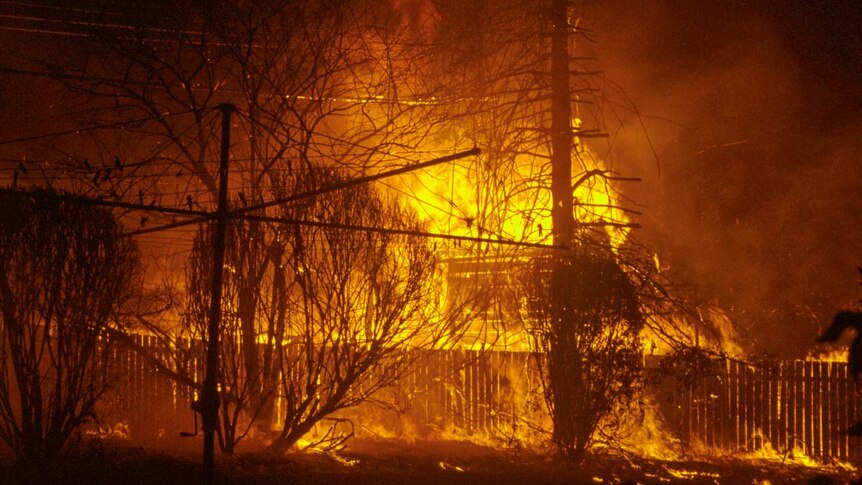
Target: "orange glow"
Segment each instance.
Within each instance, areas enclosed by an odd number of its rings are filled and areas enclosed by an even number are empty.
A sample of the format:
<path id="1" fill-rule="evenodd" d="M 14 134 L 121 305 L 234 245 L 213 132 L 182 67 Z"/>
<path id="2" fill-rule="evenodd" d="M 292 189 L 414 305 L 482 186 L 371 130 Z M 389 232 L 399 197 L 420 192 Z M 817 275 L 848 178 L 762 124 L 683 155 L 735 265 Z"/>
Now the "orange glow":
<path id="1" fill-rule="evenodd" d="M 494 173 L 491 167 L 495 162 L 486 154 L 402 176 L 389 185 L 390 191 L 412 206 L 431 231 L 461 236 L 499 238 L 532 243 L 549 243 L 551 234 L 551 195 L 548 187 L 540 181 L 547 176 L 547 152 L 534 155 L 514 155 L 511 165 L 515 168 L 507 173 Z M 574 189 L 576 203 L 575 220 L 584 223 L 600 223 L 604 222 L 629 223 L 629 219 L 620 208 L 612 182 L 597 176 L 587 178 Z M 605 163 L 591 150 L 581 142 L 573 164 L 573 179 L 578 180 L 584 172 L 592 170 L 606 170 Z M 604 227 L 615 249 L 624 243 L 630 229 L 609 227 Z M 431 149 L 429 153 L 442 154 L 442 150 Z"/>
<path id="2" fill-rule="evenodd" d="M 846 363 L 848 359 L 848 348 L 846 347 L 841 348 L 831 349 L 819 351 L 813 350 L 806 355 L 805 360 L 823 362 L 831 362 Z"/>

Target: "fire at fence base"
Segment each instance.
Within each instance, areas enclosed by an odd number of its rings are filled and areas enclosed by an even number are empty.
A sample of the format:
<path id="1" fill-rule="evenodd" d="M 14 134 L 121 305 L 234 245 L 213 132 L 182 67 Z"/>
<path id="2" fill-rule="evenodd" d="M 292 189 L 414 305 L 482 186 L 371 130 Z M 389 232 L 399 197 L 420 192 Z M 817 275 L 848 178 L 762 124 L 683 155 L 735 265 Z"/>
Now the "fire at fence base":
<path id="1" fill-rule="evenodd" d="M 773 361 L 755 365 L 730 359 L 713 360 L 711 370 L 688 380 L 658 371 L 661 356 L 648 356 L 644 362 L 649 377 L 644 395 L 627 410 L 618 436 L 598 436 L 595 450 L 617 451 L 660 460 L 707 460 L 719 458 L 772 461 L 815 467 L 830 465 L 852 468 L 862 463 L 862 441 L 843 432 L 860 417 L 858 390 L 849 378 L 846 363 L 810 361 Z M 465 350 L 423 351 L 413 372 L 392 388 L 386 389 L 372 401 L 341 412 L 318 425 L 298 446 L 313 446 L 325 437 L 328 443 L 339 442 L 332 437 L 351 436 L 408 440 L 460 440 L 511 451 L 548 448 L 551 422 L 546 409 L 534 358 L 525 352 Z M 123 377 L 101 406 L 102 424 L 107 433 L 144 443 L 164 443 L 195 427 L 194 414 L 189 407 L 196 393 L 153 370 L 145 359 L 131 350 L 119 349 L 113 354 Z M 254 425 L 249 439 L 265 440 L 281 418 L 277 410 L 271 422 Z M 140 348 L 159 351 L 155 338 L 136 336 Z"/>

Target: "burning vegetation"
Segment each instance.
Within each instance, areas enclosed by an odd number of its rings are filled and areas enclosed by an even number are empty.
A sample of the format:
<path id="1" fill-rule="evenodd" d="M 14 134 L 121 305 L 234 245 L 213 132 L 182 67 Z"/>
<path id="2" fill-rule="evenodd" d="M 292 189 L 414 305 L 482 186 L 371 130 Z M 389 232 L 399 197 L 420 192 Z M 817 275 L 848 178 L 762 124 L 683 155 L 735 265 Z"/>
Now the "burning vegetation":
<path id="1" fill-rule="evenodd" d="M 855 388 L 844 362 L 782 360 L 753 352 L 721 307 L 698 301 L 636 233 L 642 215 L 624 191 L 641 181 L 599 154 L 607 134 L 604 103 L 613 103 L 591 49 L 593 34 L 570 1 L 396 2 L 392 1 L 183 2 L 155 6 L 156 15 L 99 4 L 84 8 L 61 7 L 63 32 L 74 38 L 67 56 L 44 55 L 35 72 L 55 82 L 69 98 L 68 130 L 50 148 L 68 155 L 60 162 L 19 164 L 0 173 L 0 361 L 0 439 L 20 464 L 78 456 L 81 442 L 135 442 L 157 449 L 204 445 L 204 481 L 215 480 L 214 462 L 241 466 L 243 448 L 281 458 L 290 451 L 320 452 L 338 462 L 308 466 L 385 471 L 407 442 L 433 457 L 430 478 L 508 465 L 527 478 L 533 465 L 552 459 L 548 480 L 720 482 L 727 463 L 758 463 L 760 475 L 852 471 L 857 449 L 844 430 L 857 419 Z M 440 444 L 477 454 L 474 462 L 432 449 Z M 296 476 L 273 465 L 266 476 Z M 243 480 L 242 472 L 221 469 L 230 479 Z"/>

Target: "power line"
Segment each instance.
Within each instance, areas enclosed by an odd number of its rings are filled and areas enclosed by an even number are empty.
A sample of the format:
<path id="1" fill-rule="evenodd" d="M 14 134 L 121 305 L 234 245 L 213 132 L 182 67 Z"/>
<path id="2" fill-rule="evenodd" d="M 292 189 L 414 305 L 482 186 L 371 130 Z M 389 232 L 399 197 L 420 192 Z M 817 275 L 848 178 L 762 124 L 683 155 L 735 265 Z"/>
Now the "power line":
<path id="1" fill-rule="evenodd" d="M 129 23 L 107 23 L 88 20 L 73 20 L 66 18 L 61 19 L 42 16 L 40 17 L 10 14 L 0 14 L 1 17 L 37 23 L 41 22 L 50 24 L 71 25 L 80 25 L 84 27 L 95 27 L 118 30 L 128 30 L 138 32 L 172 34 L 181 34 L 189 36 L 205 37 L 208 32 L 201 30 L 192 30 L 185 28 L 146 27 Z M 67 13 L 72 12 L 79 13 L 98 14 L 127 20 L 131 20 L 126 12 L 72 8 L 20 2 L 0 1 L 0 5 L 8 5 L 29 8 L 35 10 L 41 7 Z M 0 30 L 7 30 L 51 34 L 66 36 L 93 37 L 93 35 L 82 32 L 71 32 L 67 30 L 32 29 L 11 27 L 0 27 Z M 414 43 L 371 41 L 359 35 L 354 38 L 370 45 L 381 44 L 395 47 L 400 46 L 412 46 Z M 176 39 L 151 38 L 134 39 L 130 40 L 140 40 L 175 43 Z M 272 48 L 269 44 L 253 43 L 251 47 L 260 48 Z M 161 24 L 166 23 L 174 18 L 171 16 L 163 16 Z M 149 18 L 152 18 L 152 6 L 147 6 L 146 12 Z M 211 41 L 207 42 L 211 45 L 225 46 L 224 42 L 215 42 Z M 195 43 L 190 41 L 191 45 L 199 46 L 201 42 Z M 236 37 L 241 41 L 245 38 Z M 150 24 L 159 24 L 157 21 Z"/>
<path id="2" fill-rule="evenodd" d="M 45 166 L 35 168 L 45 170 L 83 171 L 87 173 L 101 169 L 116 168 L 116 162 L 109 164 L 102 164 L 88 168 L 84 164 L 82 167 L 83 160 L 78 161 L 70 157 L 65 160 L 50 160 L 43 158 L 38 159 L 22 157 L 18 158 L 0 157 L 0 163 L 4 162 L 9 163 L 40 164 Z M 171 159 L 165 155 L 135 162 L 121 161 L 123 168 L 173 166 L 184 162 Z M 308 168 L 301 165 L 280 169 L 286 171 L 305 172 L 324 171 L 356 172 L 356 170 L 345 167 L 320 167 L 316 166 Z M 248 162 L 252 161 L 267 162 L 272 162 L 274 159 L 259 156 L 255 157 L 232 157 L 231 162 Z M 260 172 L 260 169 L 235 167 L 229 169 L 230 173 L 237 173 Z M 326 155 L 311 155 L 303 154 L 302 158 L 327 160 L 332 158 Z M 205 170 L 192 170 L 184 169 L 183 174 L 197 175 L 212 172 Z M 203 163 L 215 163 L 219 160 L 204 158 L 195 161 Z M 282 157 L 274 161 L 286 161 L 289 159 Z M 7 167 L 0 170 L 8 170 L 16 167 Z M 395 157 L 407 160 L 407 157 Z M 88 164 L 90 159 L 85 157 Z"/>
<path id="3" fill-rule="evenodd" d="M 111 12 L 103 10 L 96 10 L 84 8 L 65 6 L 50 5 L 48 4 L 4 0 L 0 1 L 0 5 L 7 5 L 15 7 L 20 7 L 42 9 L 60 11 L 66 12 L 87 13 L 102 14 L 107 16 L 122 17 L 125 15 L 119 12 Z"/>
<path id="4" fill-rule="evenodd" d="M 111 201 L 87 197 L 71 194 L 34 194 L 7 188 L 0 188 L 1 195 L 48 197 L 63 201 L 109 207 L 129 209 L 178 215 L 205 217 L 209 218 L 213 215 L 209 212 L 183 209 L 159 206 L 154 204 L 150 205 L 138 204 L 120 201 Z"/>
<path id="5" fill-rule="evenodd" d="M 0 18 L 30 22 L 40 22 L 50 24 L 58 24 L 64 26 L 79 26 L 87 28 L 92 28 L 96 27 L 103 28 L 121 30 L 142 30 L 148 32 L 168 33 L 172 34 L 177 31 L 163 28 L 147 27 L 142 29 L 136 26 L 116 23 L 105 23 L 66 19 L 61 19 L 23 15 L 5 14 L 0 13 Z M 204 32 L 199 31 L 182 30 L 185 35 L 192 35 L 203 36 Z M 69 32 L 67 29 L 61 32 Z"/>
<path id="6" fill-rule="evenodd" d="M 532 243 L 500 238 L 496 239 L 438 233 L 408 229 L 385 228 L 317 221 L 252 215 L 237 210 L 228 214 L 228 219 L 247 220 L 304 226 L 410 236 L 438 239 L 536 248 L 557 249 L 565 249 L 564 247 L 538 243 Z M 123 235 L 127 237 L 146 234 L 208 221 L 214 218 L 215 214 L 210 212 L 180 209 L 153 205 L 145 205 L 116 201 L 109 201 L 68 194 L 34 194 L 27 192 L 5 188 L 0 188 L 0 195 L 48 197 L 69 202 L 109 207 L 123 208 L 143 211 L 196 216 L 191 219 L 173 222 L 164 225 L 128 232 Z"/>
<path id="7" fill-rule="evenodd" d="M 272 201 L 232 211 L 231 214 L 242 214 L 293 201 L 307 198 L 333 191 L 339 190 L 397 175 L 445 163 L 481 153 L 477 146 L 472 149 L 446 156 L 436 158 L 429 161 L 408 165 L 388 171 L 368 176 L 337 183 Z"/>
<path id="8" fill-rule="evenodd" d="M 121 81 L 112 79 L 58 71 L 43 71 L 28 69 L 15 68 L 4 66 L 0 66 L 0 73 L 6 74 L 49 78 L 54 79 L 67 79 L 83 81 L 97 81 L 117 83 Z M 147 83 L 124 79 L 122 82 L 128 85 L 136 85 L 145 86 Z M 0 30 L 17 30 L 9 27 L 0 26 Z M 71 35 L 78 35 L 76 34 L 68 34 Z"/>
<path id="9" fill-rule="evenodd" d="M 469 217 L 457 214 L 451 210 L 445 209 L 435 204 L 419 198 L 415 193 L 408 192 L 391 184 L 380 182 L 385 186 L 392 190 L 397 192 L 415 201 L 419 204 L 424 206 L 428 206 L 446 215 L 451 219 L 456 219 L 468 224 L 474 225 L 478 230 L 480 234 L 483 232 L 496 236 L 503 239 L 503 235 L 480 224 L 475 220 L 471 222 Z M 460 210 L 458 206 L 453 200 L 446 198 L 445 200 L 454 208 Z M 422 210 L 431 218 L 431 212 L 426 209 Z"/>
<path id="10" fill-rule="evenodd" d="M 0 145 L 5 145 L 19 143 L 75 134 L 79 134 L 83 132 L 93 131 L 105 129 L 121 127 L 125 125 L 141 123 L 152 120 L 152 116 L 151 116 L 116 122 L 93 125 L 86 127 L 34 135 L 11 139 L 4 140 L 0 140 Z M 183 115 L 191 113 L 191 109 L 183 112 L 171 113 L 160 115 L 164 117 L 169 117 Z"/>
<path id="11" fill-rule="evenodd" d="M 0 31 L 18 32 L 27 33 L 34 33 L 45 34 L 69 37 L 90 37 L 86 34 L 80 33 L 76 33 L 61 31 L 53 31 L 45 29 L 40 29 L 26 28 L 16 27 L 0 26 Z"/>
<path id="12" fill-rule="evenodd" d="M 189 219 L 181 221 L 177 221 L 149 228 L 146 228 L 128 232 L 123 235 L 127 237 L 131 237 L 153 233 L 200 223 L 205 222 L 210 219 L 207 217 L 196 217 L 198 218 Z"/>
<path id="13" fill-rule="evenodd" d="M 506 239 L 496 239 L 427 232 L 418 230 L 405 229 L 385 228 L 348 224 L 302 220 L 274 217 L 250 215 L 242 215 L 239 219 L 283 224 L 346 230 L 352 231 L 411 236 L 426 238 L 506 245 L 522 247 L 553 249 L 566 249 L 565 247 L 538 243 L 525 242 Z"/>

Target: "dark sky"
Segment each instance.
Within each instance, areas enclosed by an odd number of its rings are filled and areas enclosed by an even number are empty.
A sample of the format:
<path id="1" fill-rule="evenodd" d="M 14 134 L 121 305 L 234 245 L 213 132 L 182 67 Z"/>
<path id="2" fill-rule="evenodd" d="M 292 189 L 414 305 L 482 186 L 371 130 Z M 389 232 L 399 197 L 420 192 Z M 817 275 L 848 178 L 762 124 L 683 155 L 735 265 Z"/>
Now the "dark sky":
<path id="1" fill-rule="evenodd" d="M 618 85 L 645 116 L 646 133 L 655 149 L 657 160 L 633 115 L 622 128 L 609 117 L 614 167 L 645 177 L 631 194 L 646 206 L 640 234 L 683 279 L 699 286 L 699 294 L 725 308 L 740 326 L 765 349 L 786 354 L 805 352 L 834 312 L 862 298 L 855 266 L 862 264 L 862 203 L 862 2 L 748 1 L 711 2 L 611 0 L 591 3 L 586 20 L 595 31 L 596 49 L 609 79 Z"/>

